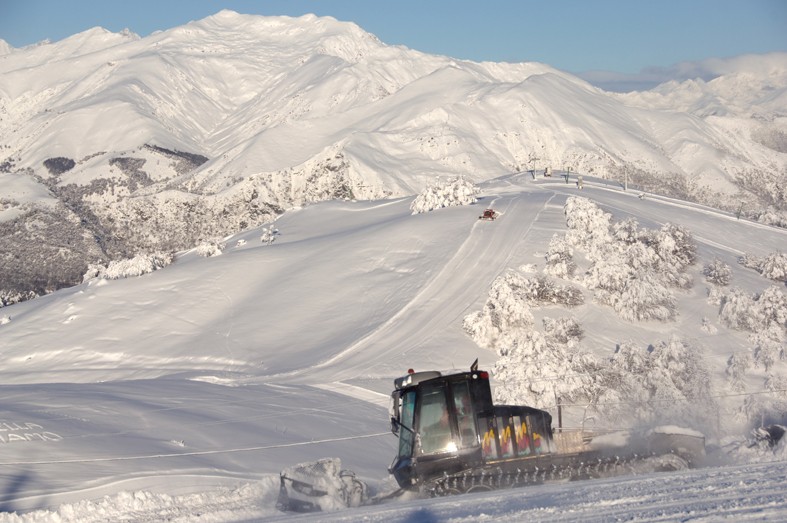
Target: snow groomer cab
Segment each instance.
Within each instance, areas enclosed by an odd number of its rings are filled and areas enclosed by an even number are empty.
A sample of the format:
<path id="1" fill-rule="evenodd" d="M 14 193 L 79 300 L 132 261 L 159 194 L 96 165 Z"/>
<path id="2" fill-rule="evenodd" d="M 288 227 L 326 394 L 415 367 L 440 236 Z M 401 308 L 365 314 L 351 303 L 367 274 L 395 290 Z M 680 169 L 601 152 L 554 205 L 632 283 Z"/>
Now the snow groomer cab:
<path id="1" fill-rule="evenodd" d="M 485 470 L 500 466 L 507 468 L 524 459 L 536 458 L 552 452 L 552 416 L 545 411 L 525 406 L 493 406 L 489 375 L 486 371 L 477 370 L 477 359 L 469 371 L 440 372 L 436 371 L 415 372 L 411 370 L 404 376 L 395 380 L 390 405 L 392 432 L 398 436 L 398 452 L 389 469 L 401 488 L 416 489 L 435 479 L 458 474 L 477 475 Z"/>

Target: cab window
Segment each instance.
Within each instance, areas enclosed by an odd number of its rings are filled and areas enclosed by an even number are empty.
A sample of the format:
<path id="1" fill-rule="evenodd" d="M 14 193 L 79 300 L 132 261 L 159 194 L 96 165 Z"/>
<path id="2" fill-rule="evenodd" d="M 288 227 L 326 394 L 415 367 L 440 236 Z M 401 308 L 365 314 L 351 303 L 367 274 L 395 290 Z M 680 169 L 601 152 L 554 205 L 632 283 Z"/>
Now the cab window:
<path id="1" fill-rule="evenodd" d="M 409 391 L 404 393 L 401 399 L 401 407 L 399 435 L 399 442 L 398 457 L 408 457 L 412 456 L 415 436 L 414 429 L 414 419 L 416 391 Z"/>
<path id="2" fill-rule="evenodd" d="M 440 384 L 432 386 L 426 386 L 422 388 L 418 411 L 420 444 L 421 453 L 426 454 L 455 451 L 457 446 L 453 443 L 447 401 L 444 387 Z"/>
<path id="3" fill-rule="evenodd" d="M 452 390 L 459 431 L 459 435 L 462 448 L 477 446 L 478 442 L 477 432 L 470 394 L 469 385 L 466 381 L 452 383 Z"/>

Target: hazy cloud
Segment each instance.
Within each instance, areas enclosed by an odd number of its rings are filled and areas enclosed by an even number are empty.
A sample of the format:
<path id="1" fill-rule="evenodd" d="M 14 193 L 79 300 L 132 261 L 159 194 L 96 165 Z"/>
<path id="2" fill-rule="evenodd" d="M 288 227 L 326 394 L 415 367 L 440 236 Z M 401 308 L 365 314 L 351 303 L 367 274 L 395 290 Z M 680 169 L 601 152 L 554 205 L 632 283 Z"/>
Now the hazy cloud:
<path id="1" fill-rule="evenodd" d="M 706 82 L 725 74 L 748 72 L 760 75 L 767 75 L 775 69 L 784 70 L 787 64 L 787 52 L 776 52 L 764 54 L 750 54 L 727 58 L 714 58 L 693 62 L 683 62 L 666 67 L 648 67 L 638 73 L 630 74 L 605 71 L 586 71 L 575 75 L 598 87 L 608 91 L 619 92 L 641 91 L 651 89 L 660 84 L 671 81 L 683 81 L 691 79 L 700 79 Z"/>

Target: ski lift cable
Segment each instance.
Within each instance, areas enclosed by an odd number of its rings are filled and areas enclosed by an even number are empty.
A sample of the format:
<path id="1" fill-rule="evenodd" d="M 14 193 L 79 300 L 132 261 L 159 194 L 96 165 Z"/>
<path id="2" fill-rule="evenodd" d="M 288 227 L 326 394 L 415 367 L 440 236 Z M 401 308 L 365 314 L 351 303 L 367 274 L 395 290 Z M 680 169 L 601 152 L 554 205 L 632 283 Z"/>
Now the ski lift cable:
<path id="1" fill-rule="evenodd" d="M 198 451 L 180 453 L 156 454 L 137 456 L 122 456 L 95 458 L 52 460 L 18 461 L 12 462 L 0 462 L 0 466 L 23 465 L 42 465 L 53 464 L 88 463 L 127 461 L 167 458 L 214 455 L 256 451 L 304 446 L 308 445 L 365 439 L 382 436 L 391 434 L 389 432 L 381 432 L 381 433 L 331 438 L 326 439 L 301 442 L 229 449 Z"/>
<path id="2" fill-rule="evenodd" d="M 313 411 L 323 414 L 338 414 L 340 411 L 332 409 L 302 408 L 300 409 L 292 409 L 288 412 L 277 412 L 261 414 L 256 416 L 251 416 L 245 415 L 233 418 L 228 418 L 212 419 L 204 421 L 182 424 L 179 426 L 183 428 L 206 427 L 226 424 L 241 423 L 247 423 L 254 420 L 277 419 L 294 416 L 302 415 L 306 412 Z M 67 436 L 63 436 L 63 440 L 73 440 L 96 437 L 101 437 L 123 435 L 145 432 L 148 429 L 131 429 L 129 430 L 107 432 L 92 432 Z M 360 403 L 366 403 L 362 400 L 348 401 L 345 405 Z M 228 403 L 231 405 L 240 405 L 240 403 Z M 158 411 L 165 411 L 170 409 L 158 409 Z"/>

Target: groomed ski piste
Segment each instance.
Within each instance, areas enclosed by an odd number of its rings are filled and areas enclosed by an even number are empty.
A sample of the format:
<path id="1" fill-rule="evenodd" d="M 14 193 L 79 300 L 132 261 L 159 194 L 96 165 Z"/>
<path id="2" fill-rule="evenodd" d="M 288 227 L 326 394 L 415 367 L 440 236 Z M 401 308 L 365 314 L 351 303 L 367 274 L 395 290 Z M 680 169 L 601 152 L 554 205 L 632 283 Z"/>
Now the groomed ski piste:
<path id="1" fill-rule="evenodd" d="M 204 258 L 193 251 L 181 253 L 173 264 L 147 275 L 115 280 L 95 279 L 41 298 L 0 309 L 0 388 L 0 522 L 65 521 L 471 521 L 486 520 L 593 521 L 773 521 L 787 519 L 787 502 L 784 441 L 773 450 L 718 448 L 736 437 L 743 443 L 746 427 L 720 418 L 717 427 L 727 440 L 708 440 L 716 461 L 706 468 L 530 487 L 434 499 L 401 498 L 385 504 L 302 516 L 277 510 L 280 470 L 301 462 L 337 456 L 378 494 L 397 488 L 386 472 L 396 451 L 396 439 L 389 431 L 387 403 L 393 380 L 411 368 L 418 370 L 465 368 L 477 357 L 481 368 L 492 368 L 498 355 L 477 346 L 461 327 L 464 317 L 482 308 L 493 280 L 508 269 L 540 270 L 552 235 L 566 232 L 565 203 L 569 196 L 585 196 L 618 220 L 634 216 L 643 227 L 658 227 L 668 222 L 689 228 L 697 244 L 699 262 L 692 267 L 694 287 L 679 293 L 679 316 L 673 321 L 628 323 L 591 299 L 571 311 L 586 331 L 582 344 L 600 357 L 610 356 L 619 342 L 655 343 L 677 332 L 702 344 L 719 403 L 741 404 L 741 396 L 725 388 L 725 363 L 731 354 L 747 347 L 746 334 L 724 327 L 712 315 L 701 266 L 718 257 L 732 267 L 735 286 L 758 293 L 773 283 L 736 262 L 744 254 L 763 256 L 787 248 L 787 231 L 755 224 L 711 209 L 622 188 L 585 175 L 583 190 L 557 176 L 547 180 L 519 172 L 482 184 L 478 203 L 412 215 L 411 198 L 377 201 L 332 201 L 289 210 L 276 221 L 276 242 L 261 242 L 262 228 L 227 237 L 222 255 Z M 500 212 L 494 223 L 477 219 L 484 207 Z M 717 333 L 702 330 L 702 318 L 711 316 Z M 752 377 L 747 393 L 757 394 L 759 381 Z"/>

